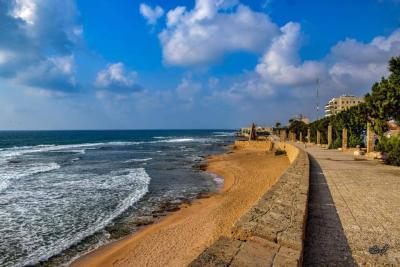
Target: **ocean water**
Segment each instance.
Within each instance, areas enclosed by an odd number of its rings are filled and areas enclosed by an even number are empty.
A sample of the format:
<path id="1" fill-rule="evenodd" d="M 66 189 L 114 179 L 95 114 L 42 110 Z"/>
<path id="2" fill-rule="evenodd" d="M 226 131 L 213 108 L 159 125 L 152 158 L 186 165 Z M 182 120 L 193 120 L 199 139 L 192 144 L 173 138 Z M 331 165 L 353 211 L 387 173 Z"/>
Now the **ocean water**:
<path id="1" fill-rule="evenodd" d="M 179 203 L 191 201 L 203 193 L 216 191 L 222 182 L 221 178 L 203 171 L 199 167 L 204 157 L 224 151 L 234 138 L 232 131 L 200 130 L 177 130 L 133 131 L 9 131 L 0 132 L 0 266 L 21 266 L 45 264 L 51 266 L 64 265 L 80 255 L 103 244 L 138 230 L 139 225 L 134 221 L 140 218 L 163 217 L 168 209 L 174 209 Z"/>

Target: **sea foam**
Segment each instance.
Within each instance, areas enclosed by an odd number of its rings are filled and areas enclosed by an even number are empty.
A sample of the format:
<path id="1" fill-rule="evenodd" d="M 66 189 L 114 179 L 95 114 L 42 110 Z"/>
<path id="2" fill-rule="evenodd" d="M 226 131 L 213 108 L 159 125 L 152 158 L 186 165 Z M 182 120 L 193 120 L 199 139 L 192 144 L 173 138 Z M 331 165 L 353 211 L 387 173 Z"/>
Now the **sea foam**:
<path id="1" fill-rule="evenodd" d="M 0 165 L 0 174 L 1 172 L 0 181 L 0 192 L 4 191 L 11 183 L 12 181 L 17 180 L 24 177 L 41 173 L 44 173 L 59 169 L 61 166 L 53 161 L 49 163 L 45 163 L 23 164 L 22 165 L 16 164 Z"/>
<path id="2" fill-rule="evenodd" d="M 28 217 L 35 229 L 28 231 L 26 227 L 21 227 L 15 224 L 15 229 L 2 229 L 7 232 L 3 232 L 0 228 L 0 233 L 4 242 L 10 244 L 16 242 L 20 242 L 19 238 L 23 237 L 25 241 L 25 251 L 26 255 L 13 262 L 11 266 L 19 266 L 32 265 L 49 258 L 54 255 L 58 254 L 87 237 L 102 229 L 131 206 L 143 197 L 148 191 L 148 187 L 151 179 L 144 168 L 130 168 L 113 171 L 108 174 L 94 176 L 89 174 L 79 176 L 82 180 L 76 179 L 79 177 L 73 177 L 63 174 L 64 178 L 53 177 L 60 183 L 54 183 L 51 188 L 57 188 L 57 192 L 61 195 L 79 190 L 83 191 L 76 196 L 81 196 L 86 194 L 87 199 L 92 199 L 94 205 L 103 198 L 102 193 L 112 189 L 116 198 L 122 195 L 117 191 L 126 192 L 125 196 L 118 200 L 118 204 L 109 209 L 100 212 L 89 209 L 87 215 L 82 213 L 78 217 L 59 214 L 53 210 L 48 210 L 48 207 L 62 207 L 67 199 L 62 198 L 49 192 L 36 191 L 34 195 L 47 198 L 39 201 L 46 201 L 40 204 L 45 206 L 41 209 L 26 209 L 26 207 L 19 207 L 19 215 L 27 218 L 21 218 L 24 222 Z M 56 228 L 59 230 L 57 239 L 53 237 L 43 245 L 42 238 L 44 238 L 36 233 L 45 233 Z M 0 267 L 8 260 L 0 255 Z M 2 212 L 9 212 L 5 210 L 0 212 L 0 223 L 2 219 Z M 43 220 L 42 216 L 46 216 L 46 225 Z M 46 215 L 47 213 L 53 217 L 51 220 Z M 63 188 L 65 192 L 60 192 L 58 188 Z M 0 243 L 0 250 L 5 249 Z M 84 218 L 90 219 L 86 221 L 80 221 Z M 61 221 L 57 221 L 59 217 L 64 219 Z M 96 192 L 95 196 L 90 192 Z M 66 179 L 70 180 L 61 182 Z"/>

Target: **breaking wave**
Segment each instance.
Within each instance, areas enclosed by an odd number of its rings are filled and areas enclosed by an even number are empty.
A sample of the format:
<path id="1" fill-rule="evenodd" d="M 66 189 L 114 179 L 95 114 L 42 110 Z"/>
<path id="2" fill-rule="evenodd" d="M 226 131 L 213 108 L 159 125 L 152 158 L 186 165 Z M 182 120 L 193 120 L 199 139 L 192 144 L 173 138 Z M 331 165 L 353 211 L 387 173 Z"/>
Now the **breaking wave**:
<path id="1" fill-rule="evenodd" d="M 43 200 L 37 200 L 35 210 L 21 205 L 19 215 L 23 225 L 12 225 L 5 229 L 0 229 L 0 233 L 5 244 L 19 243 L 20 237 L 30 242 L 24 246 L 26 255 L 13 262 L 11 266 L 22 266 L 35 264 L 58 254 L 87 237 L 101 230 L 144 196 L 148 192 L 148 188 L 151 178 L 143 168 L 132 168 L 111 172 L 106 175 L 91 177 L 82 176 L 86 179 L 80 180 L 72 175 L 64 175 L 59 183 L 52 184 L 53 187 L 64 188 L 56 194 L 52 192 L 29 192 L 33 194 L 46 196 Z M 82 197 L 78 201 L 93 205 L 105 200 L 103 194 L 110 191 L 114 193 L 112 201 L 115 205 L 110 204 L 108 209 L 100 210 L 88 207 L 76 210 L 76 201 L 72 201 L 72 197 Z M 48 239 L 44 245 L 41 236 L 36 234 L 37 232 L 46 233 Z M 4 255 L 0 255 L 0 265 L 10 261 Z M 26 221 L 30 221 L 28 225 L 34 225 L 36 231 L 30 231 L 28 227 L 24 227 Z M 6 210 L 0 212 L 0 225 L 2 222 L 1 212 L 9 213 L 13 207 L 6 207 Z M 59 210 L 49 209 L 49 207 L 65 207 Z M 58 196 L 72 194 L 73 196 L 62 198 Z M 0 250 L 6 249 L 0 243 Z M 122 198 L 121 191 L 127 193 Z M 69 212 L 74 212 L 69 216 L 65 216 Z M 49 232 L 57 230 L 57 234 Z M 56 219 L 65 218 L 61 221 Z M 53 219 L 43 219 L 50 217 Z"/>

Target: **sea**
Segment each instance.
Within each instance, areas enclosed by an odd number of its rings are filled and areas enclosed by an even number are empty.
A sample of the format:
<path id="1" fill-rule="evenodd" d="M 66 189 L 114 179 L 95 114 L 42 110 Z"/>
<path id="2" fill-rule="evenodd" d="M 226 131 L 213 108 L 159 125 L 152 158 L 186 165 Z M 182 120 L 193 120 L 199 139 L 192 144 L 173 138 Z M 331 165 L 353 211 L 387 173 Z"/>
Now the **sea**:
<path id="1" fill-rule="evenodd" d="M 178 209 L 180 204 L 187 203 L 210 193 L 218 191 L 224 181 L 221 177 L 204 171 L 204 157 L 224 152 L 234 139 L 234 132 L 230 130 L 111 130 L 109 131 L 0 131 L 0 266 L 65 266 L 80 256 L 102 245 L 124 237 Z"/>

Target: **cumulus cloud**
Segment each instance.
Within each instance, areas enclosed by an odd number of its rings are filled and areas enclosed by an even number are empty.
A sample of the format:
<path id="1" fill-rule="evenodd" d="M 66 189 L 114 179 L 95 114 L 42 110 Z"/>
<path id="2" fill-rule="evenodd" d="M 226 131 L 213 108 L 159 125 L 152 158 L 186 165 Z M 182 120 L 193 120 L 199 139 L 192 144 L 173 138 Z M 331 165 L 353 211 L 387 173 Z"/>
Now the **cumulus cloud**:
<path id="1" fill-rule="evenodd" d="M 195 82 L 190 78 L 192 77 L 186 77 L 181 80 L 181 81 L 179 85 L 177 86 L 176 91 L 177 98 L 182 101 L 184 101 L 188 103 L 193 103 L 194 101 L 195 96 L 199 93 L 202 88 L 202 87 L 201 83 Z"/>
<path id="2" fill-rule="evenodd" d="M 366 44 L 353 39 L 348 39 L 339 42 L 331 48 L 330 53 L 321 59 L 312 61 L 302 60 L 299 53 L 301 45 L 301 28 L 299 23 L 290 22 L 280 28 L 280 34 L 273 39 L 260 59 L 254 70 L 230 85 L 227 89 L 215 92 L 213 96 L 230 101 L 250 101 L 255 98 L 263 99 L 277 96 L 301 99 L 307 98 L 314 99 L 317 78 L 319 81 L 320 95 L 327 99 L 340 94 L 347 93 L 362 95 L 369 91 L 373 83 L 379 80 L 382 76 L 387 75 L 387 62 L 391 57 L 400 55 L 400 30 L 396 30 L 388 36 L 379 36 Z"/>
<path id="3" fill-rule="evenodd" d="M 36 17 L 36 7 L 37 7 L 35 2 L 30 0 L 16 0 L 14 8 L 12 9 L 10 13 L 14 18 L 21 19 L 26 23 L 30 25 L 33 25 L 35 21 Z"/>
<path id="4" fill-rule="evenodd" d="M 37 87 L 42 84 L 45 90 L 60 90 L 62 84 L 67 85 L 65 89 L 71 89 L 76 85 L 72 72 L 66 73 L 65 67 L 70 63 L 70 70 L 72 70 L 73 60 L 72 51 L 79 43 L 82 39 L 83 28 L 78 22 L 78 12 L 73 0 L 62 0 L 58 1 L 44 0 L 12 0 L 8 1 L 0 1 L 0 76 L 33 87 Z M 47 76 L 39 77 L 40 73 L 46 74 Z"/>
<path id="5" fill-rule="evenodd" d="M 340 86 L 361 89 L 371 85 L 375 81 L 379 80 L 382 76 L 387 75 L 387 63 L 390 57 L 396 56 L 400 55 L 400 28 L 386 37 L 382 36 L 375 37 L 370 43 L 363 43 L 353 39 L 347 39 L 338 43 L 332 48 L 327 60 L 330 65 L 329 72 L 330 76 L 334 82 Z"/>
<path id="6" fill-rule="evenodd" d="M 263 56 L 260 62 L 256 67 L 256 71 L 262 78 L 275 85 L 298 86 L 306 85 L 311 83 L 315 83 L 316 79 L 322 74 L 324 67 L 322 63 L 314 61 L 309 61 L 301 62 L 298 52 L 301 44 L 301 35 L 300 24 L 291 22 L 290 22 L 281 28 L 281 34 L 272 41 L 272 43 Z"/>
<path id="7" fill-rule="evenodd" d="M 67 93 L 74 92 L 78 88 L 75 76 L 75 71 L 74 56 L 61 56 L 59 57 L 50 57 L 43 61 L 36 64 L 35 66 L 31 66 L 18 73 L 12 81 L 18 84 L 22 84 L 31 88 L 26 92 L 32 92 L 29 94 L 34 94 L 32 89 L 37 89 L 38 95 L 47 96 L 63 96 Z M 55 91 L 52 93 L 48 91 Z"/>
<path id="8" fill-rule="evenodd" d="M 97 75 L 95 82 L 95 86 L 100 89 L 104 91 L 104 90 L 121 93 L 132 93 L 132 91 L 138 91 L 142 89 L 136 82 L 138 76 L 136 72 L 126 70 L 124 64 L 120 62 L 116 63 L 110 64 L 104 69 L 100 71 Z"/>
<path id="9" fill-rule="evenodd" d="M 185 66 L 210 63 L 220 58 L 226 53 L 238 51 L 245 51 L 257 53 L 261 52 L 270 41 L 279 33 L 279 29 L 270 19 L 266 14 L 253 11 L 248 7 L 237 3 L 237 1 L 227 1 L 197 0 L 194 9 L 188 11 L 185 7 L 179 6 L 167 13 L 167 26 L 159 35 L 163 51 L 163 57 L 166 64 Z"/>
<path id="10" fill-rule="evenodd" d="M 336 44 L 326 56 L 318 60 L 312 60 L 302 59 L 299 52 L 302 45 L 301 24 L 292 21 L 279 28 L 266 14 L 256 12 L 236 1 L 225 1 L 197 0 L 194 8 L 190 10 L 183 6 L 179 6 L 167 12 L 166 28 L 159 34 L 165 63 L 172 65 L 187 66 L 211 63 L 225 54 L 230 52 L 243 51 L 253 52 L 262 54 L 254 70 L 229 85 L 225 85 L 226 90 L 219 90 L 211 83 L 210 88 L 217 90 L 213 95 L 233 100 L 270 97 L 277 94 L 292 95 L 296 97 L 311 96 L 314 92 L 317 80 L 319 80 L 322 93 L 329 97 L 346 92 L 357 94 L 363 94 L 368 91 L 372 83 L 387 73 L 387 62 L 389 58 L 400 54 L 400 29 L 387 36 L 378 36 L 368 43 L 363 43 L 353 39 L 347 39 Z"/>
<path id="11" fill-rule="evenodd" d="M 146 19 L 148 24 L 153 25 L 154 25 L 157 23 L 158 19 L 164 15 L 164 10 L 159 6 L 154 7 L 156 8 L 151 8 L 151 7 L 143 3 L 141 4 L 140 5 L 140 12 L 142 16 Z"/>

